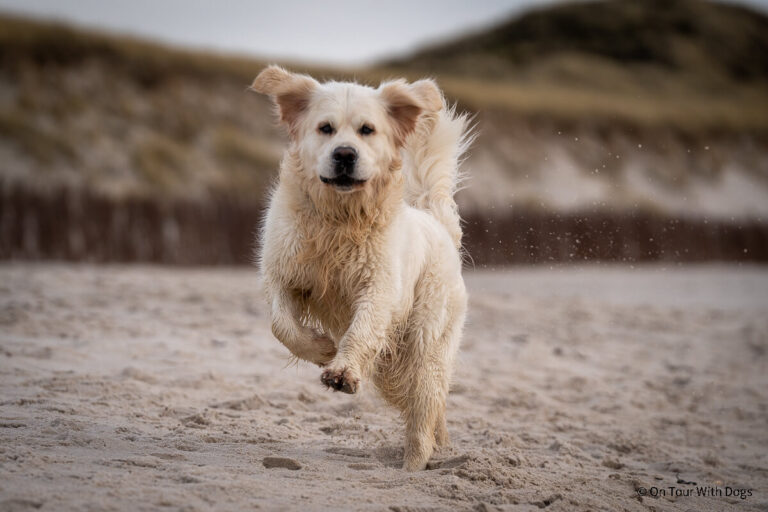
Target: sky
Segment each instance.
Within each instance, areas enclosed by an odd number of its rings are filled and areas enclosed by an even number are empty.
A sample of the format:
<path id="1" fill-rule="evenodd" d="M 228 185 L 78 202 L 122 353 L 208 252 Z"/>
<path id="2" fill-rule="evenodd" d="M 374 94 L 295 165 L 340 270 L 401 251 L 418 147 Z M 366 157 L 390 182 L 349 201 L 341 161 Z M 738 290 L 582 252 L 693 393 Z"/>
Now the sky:
<path id="1" fill-rule="evenodd" d="M 241 0 L 0 0 L 0 10 L 67 21 L 80 25 L 136 35 L 174 44 L 263 57 L 268 59 L 301 61 L 354 66 L 393 56 L 404 54 L 418 47 L 498 22 L 532 7 L 550 5 L 554 0 L 275 0 L 267 1 Z M 768 0 L 736 0 L 768 13 Z"/>

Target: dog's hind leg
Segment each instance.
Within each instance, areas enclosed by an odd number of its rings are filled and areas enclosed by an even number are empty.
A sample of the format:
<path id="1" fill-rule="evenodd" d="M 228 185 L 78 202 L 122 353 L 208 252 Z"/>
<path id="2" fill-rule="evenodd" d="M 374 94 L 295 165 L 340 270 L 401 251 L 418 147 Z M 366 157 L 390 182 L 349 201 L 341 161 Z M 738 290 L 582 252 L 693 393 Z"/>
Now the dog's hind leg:
<path id="1" fill-rule="evenodd" d="M 452 297 L 451 304 L 451 317 L 445 330 L 437 346 L 443 361 L 443 371 L 440 382 L 446 400 L 449 393 L 450 382 L 453 371 L 455 357 L 459 346 L 466 314 L 466 293 L 461 286 Z M 435 431 L 435 437 L 436 447 L 441 448 L 450 445 L 450 436 L 447 429 L 446 412 L 446 402 L 444 401 L 437 415 Z"/>
<path id="2" fill-rule="evenodd" d="M 448 393 L 451 355 L 439 347 L 438 354 L 430 354 L 411 371 L 412 379 L 407 398 L 402 406 L 406 424 L 406 439 L 404 469 L 411 471 L 424 469 L 435 448 L 447 446 L 450 442 L 446 424 L 446 404 Z"/>
<path id="3" fill-rule="evenodd" d="M 431 374 L 427 368 L 419 368 L 419 375 L 414 375 L 411 390 L 406 404 L 404 413 L 406 424 L 406 431 L 405 454 L 403 468 L 408 471 L 415 471 L 424 469 L 433 452 L 435 445 L 435 434 L 439 413 L 445 408 L 445 395 L 441 388 L 440 375 Z"/>
<path id="4" fill-rule="evenodd" d="M 448 388 L 449 355 L 444 344 L 444 335 L 438 334 L 442 329 L 441 323 L 436 316 L 427 314 L 421 317 L 422 327 L 417 331 L 413 332 L 406 342 L 407 352 L 401 360 L 401 375 L 407 375 L 409 381 L 405 398 L 401 405 L 406 425 L 406 433 L 405 456 L 403 468 L 409 471 L 424 469 L 437 443 L 445 439 L 445 410 Z"/>
<path id="5" fill-rule="evenodd" d="M 466 307 L 461 296 L 457 301 L 452 320 L 443 335 L 438 346 L 443 351 L 441 355 L 444 361 L 444 370 L 440 383 L 447 400 L 451 376 L 453 371 L 454 360 L 460 340 L 461 333 L 464 321 Z M 435 439 L 437 447 L 444 447 L 450 445 L 450 436 L 447 429 L 446 412 L 446 404 L 444 401 L 442 406 L 438 411 L 435 430 Z"/>
<path id="6" fill-rule="evenodd" d="M 438 412 L 436 421 L 435 434 L 435 438 L 436 446 L 439 448 L 447 446 L 450 444 L 450 436 L 447 429 L 446 419 L 445 412 L 445 406 Z"/>
<path id="7" fill-rule="evenodd" d="M 435 300 L 436 293 L 430 293 L 429 287 L 422 290 L 418 316 L 411 320 L 421 327 L 411 333 L 405 344 L 406 353 L 400 359 L 402 366 L 399 373 L 411 379 L 407 394 L 402 406 L 406 424 L 406 440 L 404 469 L 412 471 L 424 468 L 436 446 L 445 446 L 449 441 L 445 417 L 446 404 L 453 364 L 458 347 L 466 311 L 466 296 L 463 285 L 453 290 L 444 302 Z"/>

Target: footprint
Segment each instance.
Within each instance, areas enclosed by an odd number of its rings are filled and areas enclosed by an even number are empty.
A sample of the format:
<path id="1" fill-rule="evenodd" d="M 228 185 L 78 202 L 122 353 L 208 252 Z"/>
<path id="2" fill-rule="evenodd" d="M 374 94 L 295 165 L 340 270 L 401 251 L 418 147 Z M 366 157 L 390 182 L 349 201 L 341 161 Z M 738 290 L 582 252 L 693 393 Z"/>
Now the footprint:
<path id="1" fill-rule="evenodd" d="M 168 453 L 150 453 L 151 456 L 165 460 L 187 461 L 187 459 L 184 455 L 180 454 Z"/>
<path id="2" fill-rule="evenodd" d="M 366 451 L 362 449 L 343 447 L 329 447 L 324 450 L 325 452 L 333 454 L 351 457 L 370 458 L 371 456 L 370 452 Z"/>
<path id="3" fill-rule="evenodd" d="M 363 463 L 352 463 L 347 466 L 348 468 L 358 470 L 371 470 L 376 469 L 377 466 L 375 464 Z"/>
<path id="4" fill-rule="evenodd" d="M 212 408 L 221 408 L 239 411 L 249 411 L 258 409 L 267 404 L 265 400 L 255 393 L 253 396 L 246 398 L 227 401 L 211 405 Z"/>
<path id="5" fill-rule="evenodd" d="M 43 505 L 43 502 L 21 498 L 14 498 L 0 501 L 0 510 L 11 512 L 23 512 L 40 509 Z"/>
<path id="6" fill-rule="evenodd" d="M 263 459 L 263 464 L 266 469 L 280 468 L 292 470 L 298 470 L 302 468 L 301 463 L 294 459 L 285 457 L 268 456 Z"/>

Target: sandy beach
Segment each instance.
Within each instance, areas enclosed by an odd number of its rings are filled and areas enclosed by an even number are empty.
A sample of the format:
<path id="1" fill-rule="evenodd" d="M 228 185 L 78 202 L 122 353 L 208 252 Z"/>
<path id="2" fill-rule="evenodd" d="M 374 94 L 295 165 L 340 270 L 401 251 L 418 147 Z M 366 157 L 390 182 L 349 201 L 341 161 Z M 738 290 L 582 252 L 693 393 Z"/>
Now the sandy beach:
<path id="1" fill-rule="evenodd" d="M 270 333 L 267 313 L 255 270 L 3 263 L 0 267 L 0 511 L 278 510 L 472 511 L 671 510 L 677 511 L 768 510 L 768 267 L 713 265 L 542 267 L 467 271 L 470 312 L 447 412 L 452 447 L 435 454 L 426 472 L 402 472 L 403 429 L 396 413 L 377 397 L 369 384 L 354 396 L 326 391 L 319 381 L 320 369 L 308 364 L 290 365 L 287 351 Z M 697 496 L 699 487 L 716 495 Z"/>

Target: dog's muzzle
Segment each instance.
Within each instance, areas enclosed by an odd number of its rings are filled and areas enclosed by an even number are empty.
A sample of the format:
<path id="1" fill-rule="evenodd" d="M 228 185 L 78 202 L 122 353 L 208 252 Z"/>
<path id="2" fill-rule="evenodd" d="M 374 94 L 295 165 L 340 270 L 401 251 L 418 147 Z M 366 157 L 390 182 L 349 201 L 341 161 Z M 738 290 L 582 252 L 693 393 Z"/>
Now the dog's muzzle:
<path id="1" fill-rule="evenodd" d="M 364 184 L 366 180 L 362 180 L 354 178 L 355 168 L 358 156 L 357 152 L 354 148 L 347 146 L 342 146 L 335 148 L 331 156 L 333 166 L 334 176 L 330 178 L 320 176 L 321 182 L 344 189 L 349 189 Z"/>

